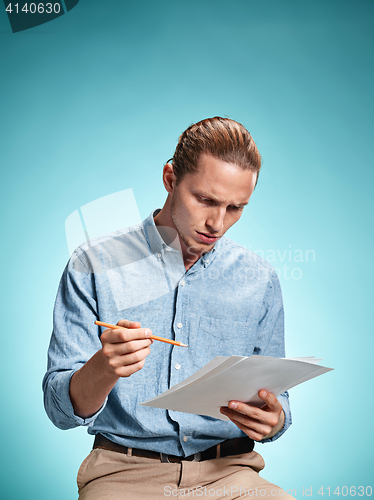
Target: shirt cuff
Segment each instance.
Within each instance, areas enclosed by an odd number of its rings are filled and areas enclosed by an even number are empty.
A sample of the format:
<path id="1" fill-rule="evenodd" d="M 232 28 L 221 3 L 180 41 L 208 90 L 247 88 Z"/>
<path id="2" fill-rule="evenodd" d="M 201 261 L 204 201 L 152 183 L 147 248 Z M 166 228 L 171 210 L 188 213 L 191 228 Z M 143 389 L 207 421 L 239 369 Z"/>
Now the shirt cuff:
<path id="1" fill-rule="evenodd" d="M 283 435 L 290 426 L 292 424 L 292 420 L 289 403 L 288 394 L 289 393 L 280 394 L 277 398 L 281 404 L 284 412 L 285 418 L 284 424 L 281 430 L 273 436 L 270 438 L 264 439 L 258 442 L 263 443 L 272 442 L 276 440 Z"/>
<path id="2" fill-rule="evenodd" d="M 69 395 L 70 383 L 71 378 L 78 369 L 73 370 L 58 372 L 50 384 L 51 392 L 51 396 L 53 408 L 51 412 L 53 416 L 52 420 L 60 429 L 66 429 L 78 426 L 88 426 L 92 424 L 105 407 L 107 403 L 108 396 L 99 410 L 91 416 L 87 418 L 83 418 L 75 414 L 73 406 Z"/>

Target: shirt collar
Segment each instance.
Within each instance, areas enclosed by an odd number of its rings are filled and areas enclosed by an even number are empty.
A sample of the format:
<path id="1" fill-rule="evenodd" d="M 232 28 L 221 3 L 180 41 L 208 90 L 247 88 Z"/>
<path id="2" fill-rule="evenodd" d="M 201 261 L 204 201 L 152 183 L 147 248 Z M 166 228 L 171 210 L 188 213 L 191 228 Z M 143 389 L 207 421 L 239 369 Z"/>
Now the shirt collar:
<path id="1" fill-rule="evenodd" d="M 145 235 L 148 243 L 153 254 L 161 253 L 163 255 L 165 249 L 169 251 L 178 251 L 166 245 L 159 232 L 154 221 L 154 217 L 159 213 L 161 209 L 156 209 L 143 221 L 143 225 L 145 230 Z M 211 264 L 220 248 L 221 244 L 221 239 L 219 239 L 212 249 L 201 257 L 201 264 L 206 268 Z"/>
<path id="2" fill-rule="evenodd" d="M 161 209 L 157 209 L 152 211 L 150 215 L 143 221 L 143 226 L 145 231 L 145 235 L 148 243 L 153 254 L 163 253 L 165 244 L 161 237 L 160 233 L 158 231 L 154 221 L 154 217 L 159 213 Z"/>

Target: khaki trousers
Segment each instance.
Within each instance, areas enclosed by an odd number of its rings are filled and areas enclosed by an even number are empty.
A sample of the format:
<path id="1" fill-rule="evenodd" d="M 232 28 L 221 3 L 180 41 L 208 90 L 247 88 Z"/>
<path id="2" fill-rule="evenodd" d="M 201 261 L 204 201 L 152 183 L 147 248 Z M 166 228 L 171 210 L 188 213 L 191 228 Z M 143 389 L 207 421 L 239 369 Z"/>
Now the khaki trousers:
<path id="1" fill-rule="evenodd" d="M 265 465 L 262 457 L 254 451 L 246 454 L 220 458 L 200 462 L 162 463 L 155 459 L 131 456 L 98 448 L 91 451 L 82 464 L 78 472 L 77 481 L 79 492 L 79 500 L 119 500 L 123 499 L 140 500 L 161 500 L 199 497 L 203 499 L 237 499 L 284 498 L 289 500 L 293 498 L 277 486 L 261 478 L 258 473 Z"/>

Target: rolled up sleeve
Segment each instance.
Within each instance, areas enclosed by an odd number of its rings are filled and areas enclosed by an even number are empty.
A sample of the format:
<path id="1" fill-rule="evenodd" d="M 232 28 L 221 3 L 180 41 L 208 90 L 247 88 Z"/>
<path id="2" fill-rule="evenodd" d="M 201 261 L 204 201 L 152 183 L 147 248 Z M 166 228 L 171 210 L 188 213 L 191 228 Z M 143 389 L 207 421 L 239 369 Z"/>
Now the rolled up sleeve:
<path id="1" fill-rule="evenodd" d="M 88 426 L 94 421 L 104 408 L 106 403 L 91 417 L 84 419 L 75 414 L 69 395 L 70 381 L 73 374 L 79 369 L 101 348 L 99 327 L 94 324 L 98 317 L 95 291 L 94 274 L 79 260 L 79 253 L 74 253 L 63 273 L 58 290 L 53 313 L 53 330 L 48 351 L 48 358 L 47 371 L 43 379 L 44 406 L 47 414 L 51 421 L 60 429 L 67 429 L 82 425 Z"/>
<path id="2" fill-rule="evenodd" d="M 63 430 L 80 426 L 88 426 L 93 422 L 106 406 L 107 398 L 101 408 L 92 416 L 84 419 L 75 414 L 69 395 L 70 381 L 72 376 L 76 370 L 68 370 L 56 373 L 52 372 L 47 372 L 43 382 L 44 400 L 45 408 L 48 416 L 55 426 Z"/>

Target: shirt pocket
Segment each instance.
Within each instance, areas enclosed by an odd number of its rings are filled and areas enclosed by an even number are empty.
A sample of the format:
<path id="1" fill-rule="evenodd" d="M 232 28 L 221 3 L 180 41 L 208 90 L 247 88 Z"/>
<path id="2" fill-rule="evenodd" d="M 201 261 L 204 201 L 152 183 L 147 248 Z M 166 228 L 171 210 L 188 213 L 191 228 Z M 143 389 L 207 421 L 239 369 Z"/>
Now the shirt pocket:
<path id="1" fill-rule="evenodd" d="M 198 327 L 190 337 L 189 344 L 194 365 L 200 368 L 217 356 L 229 356 L 233 355 L 248 356 L 253 354 L 255 341 L 255 337 L 251 323 L 244 321 L 238 321 L 201 316 L 198 323 Z"/>

